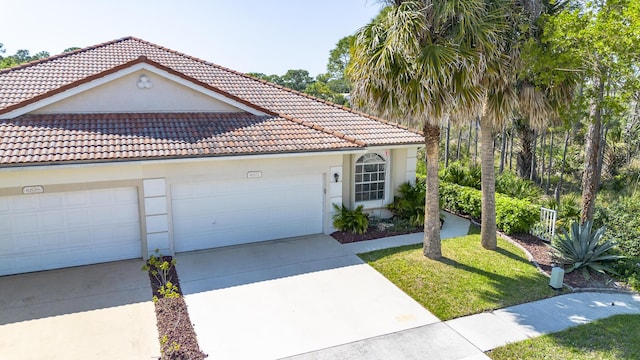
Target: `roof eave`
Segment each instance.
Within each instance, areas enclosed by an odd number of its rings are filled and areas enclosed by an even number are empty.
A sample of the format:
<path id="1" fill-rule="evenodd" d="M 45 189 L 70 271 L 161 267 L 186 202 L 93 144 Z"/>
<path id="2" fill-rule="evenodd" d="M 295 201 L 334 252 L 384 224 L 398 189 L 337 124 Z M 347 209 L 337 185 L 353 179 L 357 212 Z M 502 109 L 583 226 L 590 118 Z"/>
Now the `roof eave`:
<path id="1" fill-rule="evenodd" d="M 124 164 L 157 164 L 161 162 L 169 163 L 188 162 L 231 160 L 239 158 L 247 159 L 252 158 L 304 157 L 305 156 L 329 156 L 339 154 L 357 154 L 366 153 L 367 149 L 360 147 L 342 147 L 333 149 L 324 149 L 301 151 L 279 151 L 255 153 L 210 154 L 204 155 L 176 156 L 129 158 L 78 160 L 66 160 L 42 162 L 18 163 L 0 164 L 0 171 L 5 171 L 10 169 L 39 168 L 69 166 L 73 167 L 90 165 L 99 166 L 110 166 Z"/>

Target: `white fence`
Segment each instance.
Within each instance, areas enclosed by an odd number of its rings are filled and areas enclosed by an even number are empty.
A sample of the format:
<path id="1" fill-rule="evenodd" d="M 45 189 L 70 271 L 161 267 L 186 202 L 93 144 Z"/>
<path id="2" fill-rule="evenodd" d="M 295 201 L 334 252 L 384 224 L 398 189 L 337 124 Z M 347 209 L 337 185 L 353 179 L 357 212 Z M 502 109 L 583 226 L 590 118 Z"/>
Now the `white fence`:
<path id="1" fill-rule="evenodd" d="M 534 226 L 531 230 L 531 234 L 536 236 L 546 241 L 550 242 L 553 238 L 555 234 L 555 227 L 556 223 L 557 211 L 552 209 L 541 207 L 540 212 L 540 221 L 534 225 Z"/>

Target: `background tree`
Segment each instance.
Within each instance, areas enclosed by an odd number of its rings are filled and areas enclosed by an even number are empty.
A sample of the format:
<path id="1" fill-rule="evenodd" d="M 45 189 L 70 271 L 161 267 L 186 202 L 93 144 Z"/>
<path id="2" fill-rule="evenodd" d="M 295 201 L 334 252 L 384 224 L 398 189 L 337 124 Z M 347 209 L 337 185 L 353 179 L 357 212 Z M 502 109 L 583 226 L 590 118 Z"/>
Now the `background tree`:
<path id="1" fill-rule="evenodd" d="M 18 50 L 14 55 L 3 57 L 2 54 L 6 53 L 6 49 L 4 48 L 3 44 L 0 44 L 0 68 L 7 68 L 19 65 L 23 63 L 29 62 L 49 57 L 50 55 L 48 52 L 44 51 L 39 52 L 34 55 L 30 55 L 30 51 L 23 49 Z"/>
<path id="2" fill-rule="evenodd" d="M 346 78 L 345 73 L 350 60 L 350 49 L 355 37 L 351 35 L 339 40 L 335 48 L 330 51 L 327 69 L 326 79 L 325 80 L 332 92 L 340 94 L 345 94 L 351 92 L 351 85 L 348 79 Z M 320 82 L 319 76 L 315 79 Z"/>
<path id="3" fill-rule="evenodd" d="M 306 87 L 314 82 L 314 80 L 309 74 L 308 70 L 298 69 L 293 70 L 289 70 L 280 78 L 283 86 L 298 91 L 303 92 L 306 88 Z"/>
<path id="4" fill-rule="evenodd" d="M 349 80 L 345 77 L 345 70 L 350 59 L 350 47 L 355 36 L 348 36 L 339 40 L 335 48 L 331 50 L 328 61 L 327 68 L 327 73 L 317 75 L 315 79 L 311 78 L 308 71 L 300 69 L 296 70 L 288 70 L 287 73 L 281 76 L 254 72 L 247 74 L 257 78 L 299 91 L 318 98 L 332 102 L 339 105 L 349 106 L 348 98 L 351 87 Z"/>
<path id="5" fill-rule="evenodd" d="M 605 0 L 585 3 L 583 7 L 571 11 L 567 11 L 549 19 L 549 31 L 545 33 L 546 39 L 553 41 L 565 52 L 580 62 L 583 78 L 584 93 L 589 109 L 587 132 L 585 138 L 585 159 L 582 180 L 582 201 L 581 222 L 585 222 L 593 219 L 596 197 L 600 180 L 599 156 L 601 151 L 603 132 L 603 123 L 607 116 L 619 116 L 619 109 L 624 107 L 619 102 L 620 98 L 612 94 L 633 93 L 637 86 L 637 65 L 640 58 L 640 6 L 637 0 Z"/>

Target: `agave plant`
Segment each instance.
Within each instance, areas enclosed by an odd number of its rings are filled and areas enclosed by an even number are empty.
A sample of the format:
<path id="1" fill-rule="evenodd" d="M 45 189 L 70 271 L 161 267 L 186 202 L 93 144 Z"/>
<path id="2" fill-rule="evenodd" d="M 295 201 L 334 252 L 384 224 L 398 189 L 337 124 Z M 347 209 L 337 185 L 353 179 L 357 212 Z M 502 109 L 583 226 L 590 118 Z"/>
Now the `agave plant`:
<path id="1" fill-rule="evenodd" d="M 563 229 L 562 234 L 557 236 L 552 242 L 551 249 L 555 259 L 564 265 L 568 265 L 567 273 L 580 269 L 583 271 L 583 275 L 587 278 L 589 277 L 589 269 L 602 273 L 606 271 L 613 274 L 616 274 L 611 268 L 603 263 L 622 258 L 622 256 L 611 254 L 610 251 L 616 247 L 615 243 L 611 241 L 600 242 L 605 230 L 604 226 L 598 229 L 594 232 L 591 231 L 592 226 L 591 222 L 586 222 L 581 226 L 577 221 L 571 224 L 570 233 Z"/>

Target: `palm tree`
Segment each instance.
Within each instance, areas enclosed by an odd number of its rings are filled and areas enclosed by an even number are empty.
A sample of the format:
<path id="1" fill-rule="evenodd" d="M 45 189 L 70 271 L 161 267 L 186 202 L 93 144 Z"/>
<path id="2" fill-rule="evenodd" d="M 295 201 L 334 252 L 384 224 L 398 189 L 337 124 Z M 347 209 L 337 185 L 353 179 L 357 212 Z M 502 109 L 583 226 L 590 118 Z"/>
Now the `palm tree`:
<path id="1" fill-rule="evenodd" d="M 497 249 L 497 237 L 495 193 L 495 179 L 493 133 L 494 126 L 501 126 L 511 115 L 517 105 L 517 98 L 513 84 L 515 83 L 518 55 L 514 45 L 508 43 L 512 37 L 506 36 L 509 32 L 505 32 L 501 46 L 497 48 L 500 50 L 493 55 L 487 57 L 494 60 L 488 62 L 488 66 L 484 81 L 486 89 L 484 112 L 480 117 L 481 147 L 481 169 L 482 173 L 481 182 L 482 198 L 481 221 L 481 243 L 484 248 L 492 250 Z"/>
<path id="2" fill-rule="evenodd" d="M 493 48 L 486 49 L 484 54 L 487 64 L 483 80 L 486 93 L 483 116 L 480 117 L 481 144 L 482 190 L 482 216 L 481 240 L 484 248 L 493 249 L 497 248 L 495 205 L 495 176 L 493 144 L 493 126 L 500 126 L 513 115 L 514 110 L 518 109 L 521 115 L 531 124 L 539 126 L 558 119 L 558 111 L 570 103 L 578 78 L 572 74 L 541 61 L 540 58 L 552 59 L 555 55 L 541 43 L 539 17 L 542 11 L 551 14 L 560 10 L 562 5 L 535 0 L 522 2 L 518 5 L 494 0 L 490 3 L 494 8 L 494 12 L 502 15 L 496 24 L 498 31 L 494 39 Z M 532 33 L 521 33 L 523 21 L 530 21 Z M 555 75 L 550 83 L 544 76 Z M 524 59 L 520 54 L 524 50 Z"/>
<path id="3" fill-rule="evenodd" d="M 491 13 L 490 0 L 445 0 L 441 1 L 395 0 L 390 3 L 373 22 L 358 31 L 353 47 L 348 73 L 353 84 L 352 99 L 355 106 L 422 130 L 424 135 L 427 169 L 426 190 L 424 255 L 434 259 L 441 258 L 438 187 L 438 155 L 440 130 L 439 124 L 449 119 L 457 123 L 462 119 L 470 119 L 480 112 L 485 96 L 481 82 L 486 68 L 485 50 L 495 47 L 497 14 Z"/>

